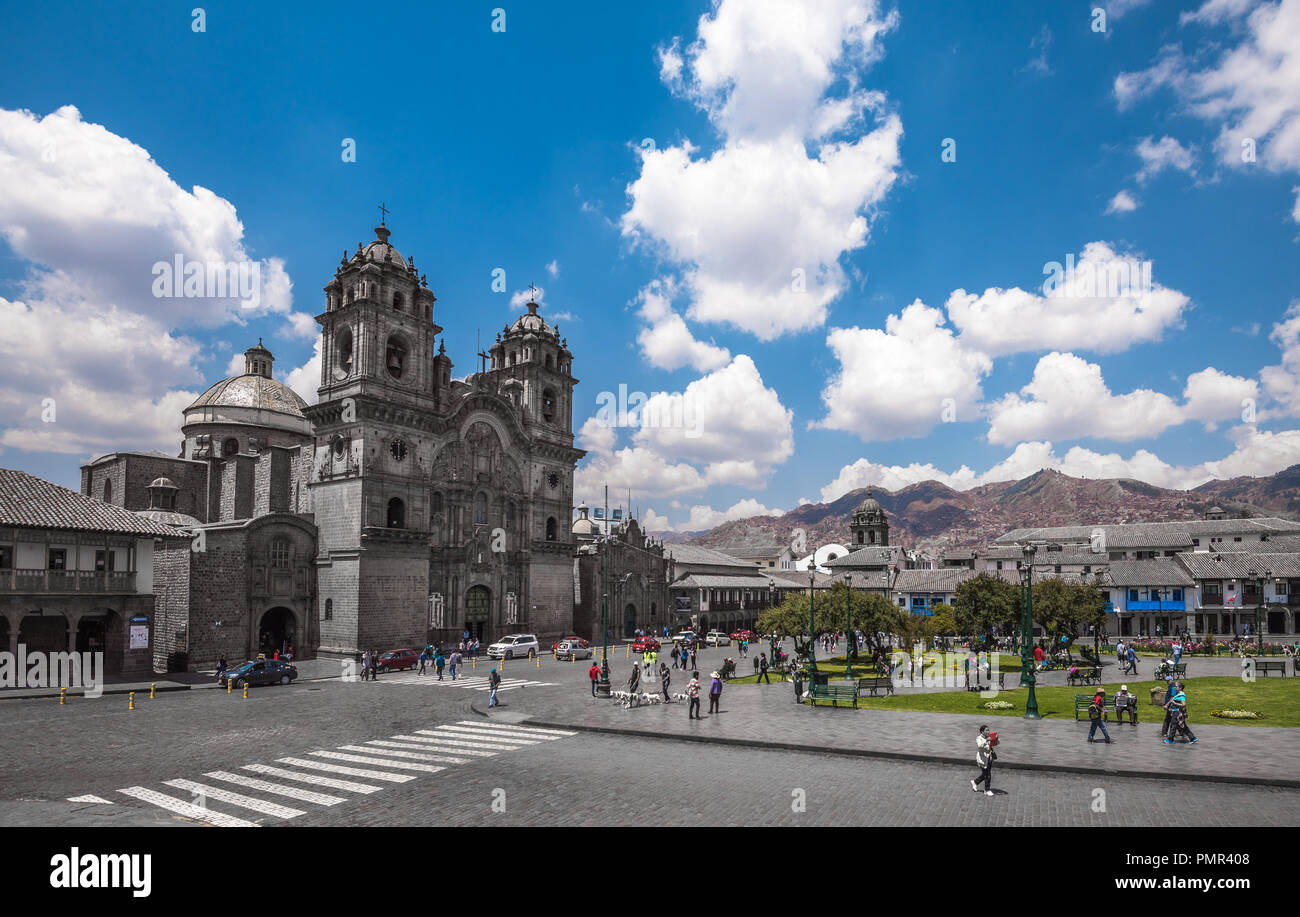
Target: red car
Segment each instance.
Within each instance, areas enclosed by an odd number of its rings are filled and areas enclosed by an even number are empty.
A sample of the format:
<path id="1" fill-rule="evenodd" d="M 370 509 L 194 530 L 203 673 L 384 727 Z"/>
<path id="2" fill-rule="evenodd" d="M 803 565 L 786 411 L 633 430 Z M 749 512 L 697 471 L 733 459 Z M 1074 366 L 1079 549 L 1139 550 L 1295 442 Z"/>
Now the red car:
<path id="1" fill-rule="evenodd" d="M 738 642 L 742 640 L 746 640 L 751 643 L 757 642 L 757 637 L 751 630 L 739 630 L 729 635 L 732 640 Z"/>
<path id="2" fill-rule="evenodd" d="M 566 636 L 552 645 L 552 654 L 555 655 L 557 653 L 561 643 L 577 641 L 581 642 L 582 646 L 585 647 L 589 644 L 576 636 Z"/>
<path id="3" fill-rule="evenodd" d="M 632 652 L 638 653 L 649 652 L 658 652 L 661 647 L 660 642 L 654 638 L 649 636 L 644 636 L 636 638 L 632 645 Z"/>
<path id="4" fill-rule="evenodd" d="M 377 662 L 377 669 L 384 671 L 393 671 L 416 668 L 419 663 L 419 653 L 412 649 L 407 648 L 390 651 L 384 654 Z"/>

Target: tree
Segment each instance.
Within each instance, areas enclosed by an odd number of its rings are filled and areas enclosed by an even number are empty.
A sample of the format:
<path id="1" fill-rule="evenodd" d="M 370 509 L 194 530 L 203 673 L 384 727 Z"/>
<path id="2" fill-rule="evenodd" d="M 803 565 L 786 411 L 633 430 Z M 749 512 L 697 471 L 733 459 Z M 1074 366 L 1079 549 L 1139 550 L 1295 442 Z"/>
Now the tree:
<path id="1" fill-rule="evenodd" d="M 1014 584 L 985 572 L 958 585 L 952 607 L 957 631 L 972 638 L 977 651 L 991 649 L 994 630 L 1006 633 L 1015 627 L 1020 615 L 1020 588 Z"/>
<path id="2" fill-rule="evenodd" d="M 1070 647 L 1082 627 L 1089 625 L 1100 628 L 1104 626 L 1106 599 L 1098 588 L 1090 584 L 1053 577 L 1033 583 L 1033 616 L 1048 636 L 1053 651 L 1063 646 L 1069 654 Z"/>

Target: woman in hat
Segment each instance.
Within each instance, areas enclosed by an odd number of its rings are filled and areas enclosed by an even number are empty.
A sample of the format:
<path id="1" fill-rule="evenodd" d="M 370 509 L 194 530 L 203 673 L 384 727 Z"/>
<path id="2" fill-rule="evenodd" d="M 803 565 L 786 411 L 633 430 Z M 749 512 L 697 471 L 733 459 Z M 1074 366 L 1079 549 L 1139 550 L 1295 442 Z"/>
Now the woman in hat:
<path id="1" fill-rule="evenodd" d="M 709 691 L 710 702 L 709 713 L 719 713 L 720 696 L 722 692 L 722 681 L 719 672 L 715 670 L 711 674 L 711 683 Z"/>

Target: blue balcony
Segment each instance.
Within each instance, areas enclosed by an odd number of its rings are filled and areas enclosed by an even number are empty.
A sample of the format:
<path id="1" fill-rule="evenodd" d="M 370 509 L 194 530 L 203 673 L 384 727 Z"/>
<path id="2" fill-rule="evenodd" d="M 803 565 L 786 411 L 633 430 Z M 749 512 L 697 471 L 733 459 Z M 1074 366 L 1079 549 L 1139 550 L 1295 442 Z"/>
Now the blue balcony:
<path id="1" fill-rule="evenodd" d="M 1126 603 L 1125 611 L 1155 611 L 1159 612 L 1178 611 L 1185 611 L 1185 601 L 1165 600 L 1167 601 L 1130 601 Z"/>

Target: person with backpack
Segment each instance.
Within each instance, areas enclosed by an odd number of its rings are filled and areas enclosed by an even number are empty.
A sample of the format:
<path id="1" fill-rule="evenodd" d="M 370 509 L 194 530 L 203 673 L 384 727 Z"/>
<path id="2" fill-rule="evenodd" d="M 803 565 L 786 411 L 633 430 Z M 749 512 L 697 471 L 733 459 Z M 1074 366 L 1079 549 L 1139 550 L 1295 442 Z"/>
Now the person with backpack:
<path id="1" fill-rule="evenodd" d="M 600 669 L 593 656 L 592 664 L 589 670 L 589 677 L 591 684 L 591 692 L 593 697 L 597 697 L 597 687 L 600 677 Z"/>
<path id="2" fill-rule="evenodd" d="M 1104 741 L 1109 744 L 1112 740 L 1109 735 L 1104 722 L 1104 715 L 1105 693 L 1104 689 L 1099 688 L 1090 705 L 1088 711 L 1091 723 L 1088 738 L 1088 742 L 1093 742 L 1095 733 L 1099 727 L 1105 737 Z"/>
<path id="3" fill-rule="evenodd" d="M 687 687 L 687 693 L 689 701 L 688 710 L 688 719 L 692 718 L 699 719 L 700 700 L 699 696 L 700 692 L 699 675 L 698 671 L 692 672 L 692 678 Z"/>
<path id="4" fill-rule="evenodd" d="M 976 741 L 977 748 L 976 761 L 981 770 L 977 778 L 970 781 L 973 792 L 979 792 L 979 784 L 983 783 L 985 787 L 985 795 L 990 796 L 995 795 L 991 787 L 991 769 L 996 756 L 994 745 L 996 741 L 987 724 L 980 725 Z"/>
<path id="5" fill-rule="evenodd" d="M 496 668 L 492 668 L 489 677 L 490 698 L 488 707 L 499 706 L 497 695 L 498 688 L 501 682 L 501 677 Z"/>
<path id="6" fill-rule="evenodd" d="M 1199 740 L 1191 731 L 1187 722 L 1187 706 L 1186 697 L 1181 684 L 1176 684 L 1174 688 L 1175 692 L 1169 703 L 1169 707 L 1172 717 L 1170 734 L 1164 740 L 1164 744 L 1174 744 L 1174 736 L 1181 734 L 1188 739 L 1189 744 L 1194 744 Z"/>
<path id="7" fill-rule="evenodd" d="M 443 681 L 443 672 L 446 661 L 441 650 L 442 649 L 435 650 L 433 661 L 437 676 L 438 681 Z"/>

